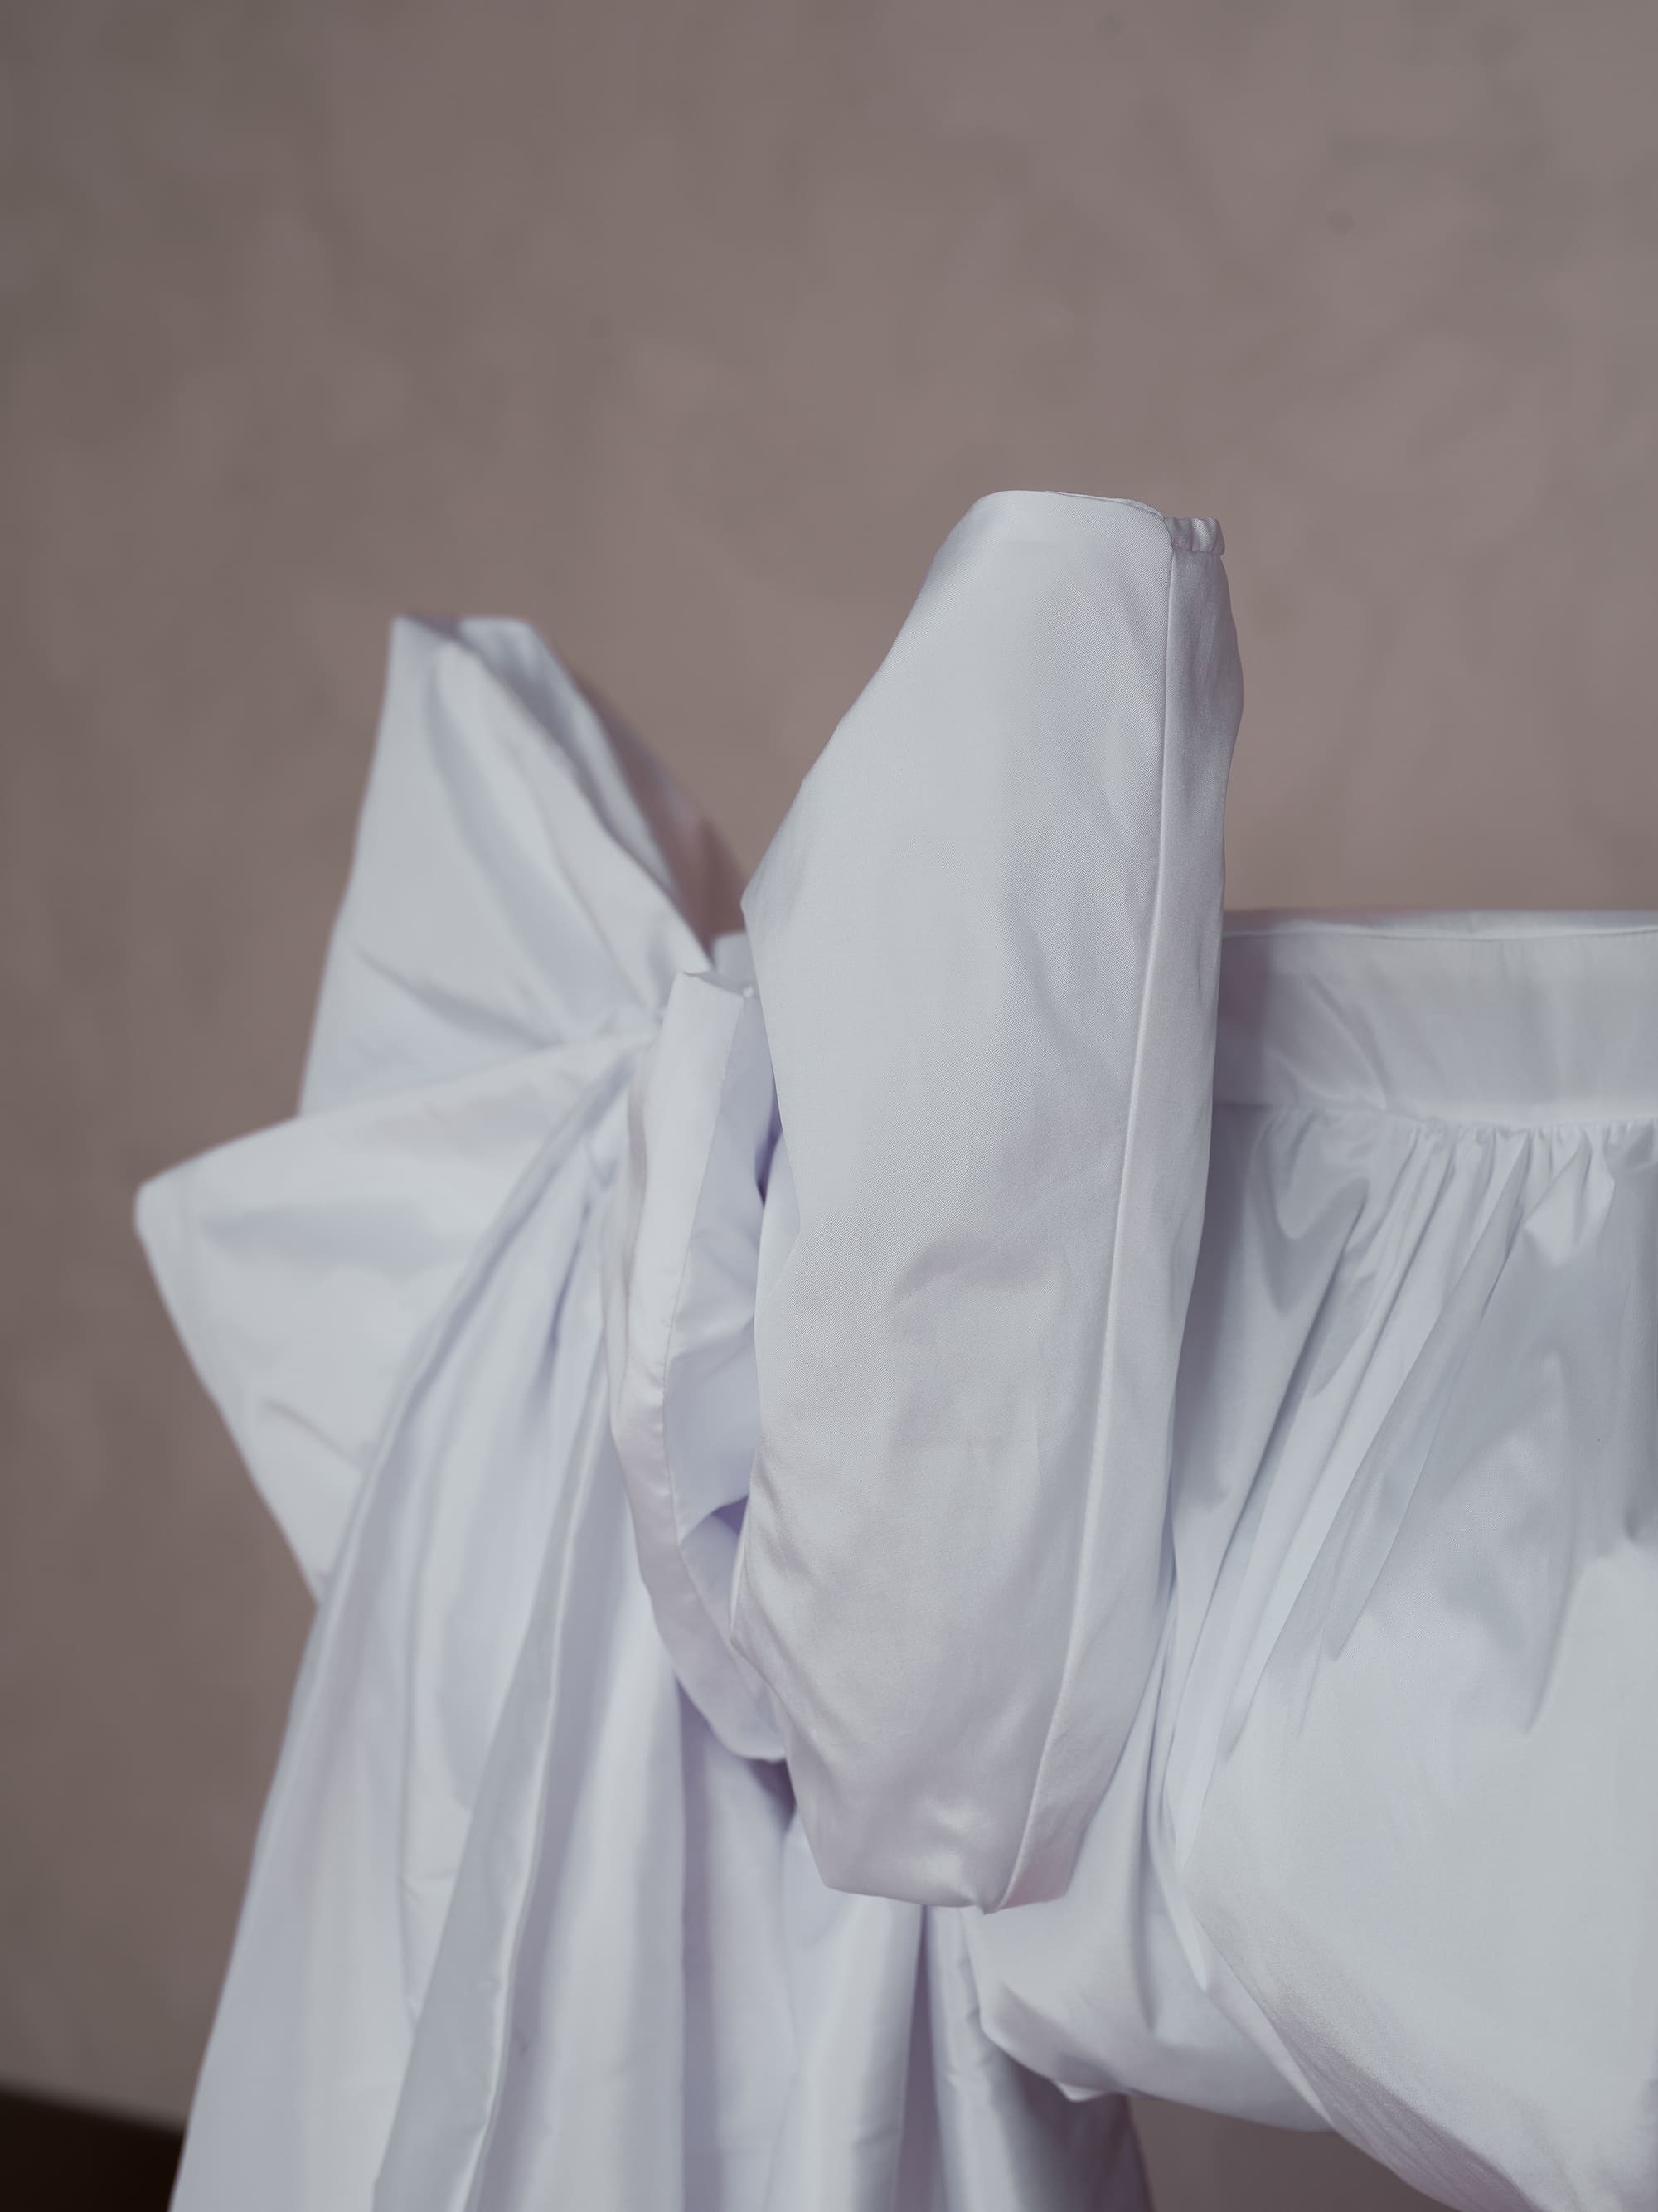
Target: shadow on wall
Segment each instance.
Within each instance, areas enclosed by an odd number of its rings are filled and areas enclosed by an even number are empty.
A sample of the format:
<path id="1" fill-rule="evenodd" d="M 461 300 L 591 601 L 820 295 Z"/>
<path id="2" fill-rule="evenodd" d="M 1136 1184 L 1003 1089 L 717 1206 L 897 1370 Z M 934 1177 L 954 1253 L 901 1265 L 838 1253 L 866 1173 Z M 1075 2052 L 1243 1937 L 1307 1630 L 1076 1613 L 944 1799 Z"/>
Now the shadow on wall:
<path id="1" fill-rule="evenodd" d="M 0 2202 L 15 2212 L 167 2212 L 182 2140 L 178 2130 L 70 2104 L 0 2092 Z"/>

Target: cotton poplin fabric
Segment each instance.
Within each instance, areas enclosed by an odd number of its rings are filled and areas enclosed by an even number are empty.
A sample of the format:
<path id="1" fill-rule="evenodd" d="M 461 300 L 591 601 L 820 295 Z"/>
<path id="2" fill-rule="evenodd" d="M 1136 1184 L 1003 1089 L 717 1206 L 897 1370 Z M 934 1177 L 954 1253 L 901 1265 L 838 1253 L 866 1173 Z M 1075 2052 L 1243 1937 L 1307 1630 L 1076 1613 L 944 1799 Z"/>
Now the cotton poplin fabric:
<path id="1" fill-rule="evenodd" d="M 1651 2212 L 1658 2178 L 1658 922 L 1640 916 L 1222 917 L 1222 812 L 1242 695 L 1218 529 L 1125 502 L 1013 493 L 980 502 L 945 544 L 890 656 L 817 763 L 743 902 L 714 838 L 645 753 L 519 625 L 398 626 L 379 747 L 296 1119 L 163 1176 L 140 1195 L 139 1225 L 179 1332 L 320 1600 L 185 2144 L 179 2212 L 1069 2212 L 1145 2207 L 1125 2090 L 1299 2127 L 1333 2127 L 1463 2212 Z"/>

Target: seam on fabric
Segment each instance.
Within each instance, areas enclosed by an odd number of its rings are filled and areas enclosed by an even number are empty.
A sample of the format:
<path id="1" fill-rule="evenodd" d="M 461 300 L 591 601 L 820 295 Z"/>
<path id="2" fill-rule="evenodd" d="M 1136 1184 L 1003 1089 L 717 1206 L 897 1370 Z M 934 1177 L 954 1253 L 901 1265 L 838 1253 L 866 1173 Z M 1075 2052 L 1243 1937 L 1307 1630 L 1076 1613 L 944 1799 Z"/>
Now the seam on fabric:
<path id="1" fill-rule="evenodd" d="M 1125 1206 L 1141 1114 L 1145 1047 L 1151 1002 L 1153 976 L 1157 969 L 1168 872 L 1167 859 L 1169 690 L 1174 591 L 1179 551 L 1170 540 L 1166 585 L 1165 633 L 1157 767 L 1157 858 L 1151 906 L 1151 921 L 1135 1028 L 1133 1073 L 1126 1120 L 1118 1202 L 1113 1230 L 1107 1316 L 1100 1348 L 1101 1389 L 1090 1444 L 1095 1448 L 1107 1428 L 1105 1378 L 1108 1375 L 1121 1308 L 1118 1297 Z M 1078 1662 L 1080 1596 L 1073 1598 L 1059 1688 L 1039 1759 L 1027 1814 L 1009 1876 L 996 1909 L 1000 1909 L 1022 1875 L 1044 1804 L 1049 1764 L 1066 1720 Z M 1086 1564 L 1102 1504 L 1102 1484 L 1090 1482 L 1078 1534 L 1078 1555 Z M 1119 1745 L 1112 1771 L 1122 1753 Z"/>

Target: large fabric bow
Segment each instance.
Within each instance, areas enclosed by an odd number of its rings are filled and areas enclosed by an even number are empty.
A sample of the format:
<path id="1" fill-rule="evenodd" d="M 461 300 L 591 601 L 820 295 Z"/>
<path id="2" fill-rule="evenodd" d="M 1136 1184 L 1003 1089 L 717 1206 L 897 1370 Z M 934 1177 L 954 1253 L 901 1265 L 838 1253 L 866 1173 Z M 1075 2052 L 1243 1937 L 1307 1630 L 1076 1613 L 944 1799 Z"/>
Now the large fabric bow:
<path id="1" fill-rule="evenodd" d="M 1156 1652 L 1168 1580 L 1163 1525 L 1175 1376 L 1203 1210 L 1221 918 L 1222 815 L 1242 692 L 1218 530 L 1122 503 L 1011 495 L 981 503 L 946 544 L 896 644 L 812 771 L 744 901 L 752 972 L 680 976 L 635 1089 L 609 1309 L 612 1418 L 659 1626 L 685 1687 L 733 1749 L 786 1754 L 819 1868 L 839 1887 L 992 1909 L 1059 1894 L 1127 1735 Z"/>
<path id="2" fill-rule="evenodd" d="M 749 897 L 750 938 L 717 933 L 731 880 L 693 810 L 517 624 L 399 625 L 352 876 L 325 973 L 299 1116 L 161 1176 L 141 1194 L 138 1224 L 179 1332 L 319 1600 L 186 2142 L 179 2212 L 511 2212 L 550 2197 L 622 2212 L 884 2212 L 893 2203 L 1140 2212 L 1144 2187 L 1121 2100 L 1072 2101 L 1013 2063 L 985 2033 L 963 1916 L 903 1900 L 1029 1896 L 1057 1886 L 1145 1672 L 1163 1576 L 1157 1482 L 1117 1484 L 1127 1455 L 1166 1451 L 1167 1389 L 1201 1188 L 1224 779 L 1237 697 L 1215 533 L 1117 504 L 1012 495 L 982 503 L 949 542 L 888 665 L 816 770 Z M 1175 1212 L 1140 1255 L 1146 1207 Z"/>

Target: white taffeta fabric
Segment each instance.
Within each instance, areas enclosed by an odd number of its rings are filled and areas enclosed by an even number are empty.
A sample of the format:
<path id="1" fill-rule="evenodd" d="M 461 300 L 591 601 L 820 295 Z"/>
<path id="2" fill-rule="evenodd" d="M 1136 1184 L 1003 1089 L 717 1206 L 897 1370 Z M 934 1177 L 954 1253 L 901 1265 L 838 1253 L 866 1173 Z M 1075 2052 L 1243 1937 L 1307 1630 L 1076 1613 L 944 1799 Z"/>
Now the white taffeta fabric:
<path id="1" fill-rule="evenodd" d="M 1124 501 L 1016 492 L 980 501 L 945 543 L 892 650 L 816 764 L 726 931 L 719 844 L 665 775 L 520 625 L 397 626 L 380 736 L 296 1119 L 164 1175 L 140 1195 L 139 1227 L 181 1336 L 319 1598 L 173 2200 L 199 2212 L 1145 2212 L 1125 2090 L 1345 2136 L 1461 2212 L 1649 2212 L 1658 2201 L 1658 919 L 1610 915 L 1223 916 L 1222 817 L 1242 695 L 1218 528 Z"/>

